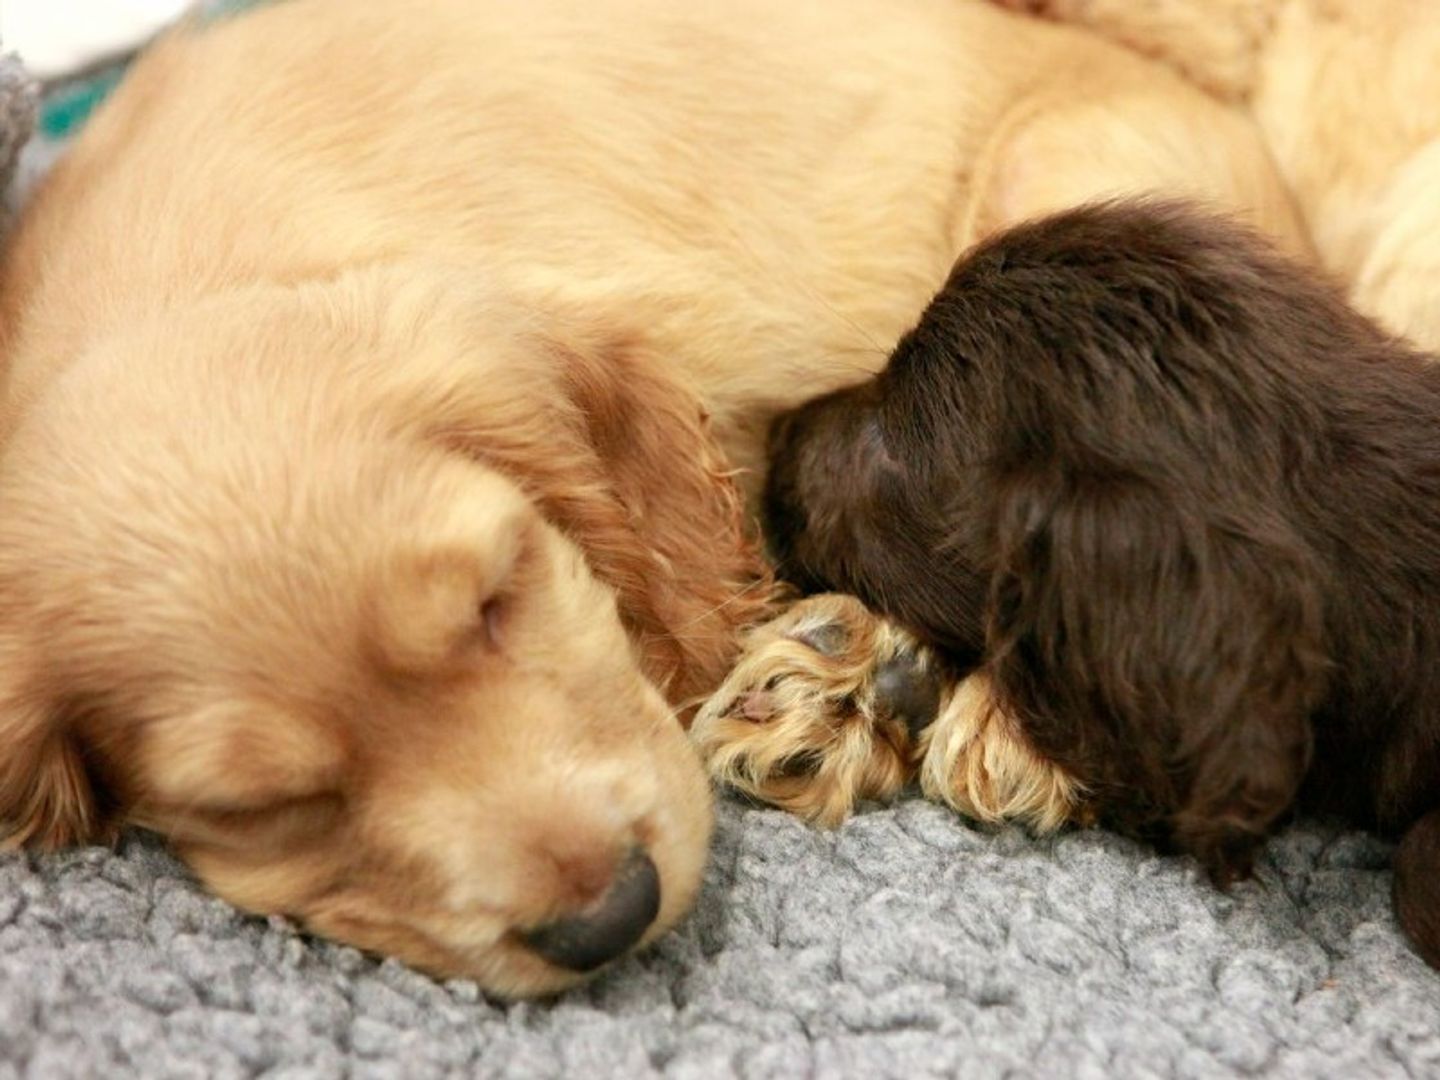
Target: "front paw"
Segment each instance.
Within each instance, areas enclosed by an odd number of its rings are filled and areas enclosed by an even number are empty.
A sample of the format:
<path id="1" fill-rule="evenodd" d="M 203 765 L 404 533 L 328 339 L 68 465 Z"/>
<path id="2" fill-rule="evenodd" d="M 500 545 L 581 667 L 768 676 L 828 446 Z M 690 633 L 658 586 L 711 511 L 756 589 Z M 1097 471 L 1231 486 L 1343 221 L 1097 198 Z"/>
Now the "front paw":
<path id="1" fill-rule="evenodd" d="M 964 678 L 954 689 L 934 724 L 919 739 L 921 789 L 927 797 L 946 804 L 971 819 L 990 824 L 1016 821 L 1040 833 L 1052 832 L 1068 822 L 1091 824 L 1093 813 L 1086 801 L 1084 787 L 1075 777 L 1034 750 L 1018 724 L 996 701 L 989 677 L 981 671 Z"/>
<path id="2" fill-rule="evenodd" d="M 1227 890 L 1233 883 L 1253 877 L 1255 861 L 1268 837 L 1241 824 L 1219 820 L 1190 821 L 1182 820 L 1174 829 L 1173 846 L 1181 852 L 1195 856 L 1216 887 Z"/>
<path id="3" fill-rule="evenodd" d="M 854 597 L 824 593 L 798 602 L 781 616 L 749 632 L 740 661 L 720 689 L 700 708 L 690 731 L 712 776 L 742 793 L 826 826 L 840 823 L 860 799 L 891 799 L 913 774 L 918 734 L 935 719 L 946 687 L 934 659 L 902 631 L 872 614 Z"/>

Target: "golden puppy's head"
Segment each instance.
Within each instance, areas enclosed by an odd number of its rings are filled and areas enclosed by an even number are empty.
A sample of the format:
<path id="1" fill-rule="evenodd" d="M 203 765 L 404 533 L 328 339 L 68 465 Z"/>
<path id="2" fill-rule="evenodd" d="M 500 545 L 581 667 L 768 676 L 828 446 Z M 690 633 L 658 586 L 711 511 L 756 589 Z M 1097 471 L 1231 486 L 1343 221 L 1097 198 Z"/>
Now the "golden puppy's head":
<path id="1" fill-rule="evenodd" d="M 656 682 L 669 680 L 672 698 L 718 675 L 733 646 L 732 618 L 707 590 L 737 589 L 749 563 L 729 495 L 697 446 L 669 447 L 665 490 L 632 489 L 665 439 L 703 438 L 698 419 L 622 359 L 550 331 L 450 277 L 370 272 L 320 285 L 243 291 L 104 337 L 75 359 L 27 408 L 0 467 L 0 814 L 11 841 L 46 846 L 97 838 L 130 821 L 160 831 L 216 892 L 251 910 L 294 915 L 315 931 L 510 995 L 558 989 L 673 924 L 694 898 L 711 828 L 709 792 L 695 755 Z M 603 427 L 637 408 L 650 416 L 651 435 L 605 447 Z"/>

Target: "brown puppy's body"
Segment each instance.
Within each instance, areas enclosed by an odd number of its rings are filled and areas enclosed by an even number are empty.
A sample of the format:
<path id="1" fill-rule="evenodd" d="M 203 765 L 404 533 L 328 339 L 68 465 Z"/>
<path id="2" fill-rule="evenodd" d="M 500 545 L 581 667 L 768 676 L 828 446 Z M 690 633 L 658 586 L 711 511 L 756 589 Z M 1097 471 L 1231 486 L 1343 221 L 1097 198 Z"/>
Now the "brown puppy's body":
<path id="1" fill-rule="evenodd" d="M 777 423 L 765 505 L 767 530 L 784 571 L 806 585 L 848 590 L 913 633 L 963 673 L 974 670 L 994 705 L 970 701 L 971 717 L 999 708 L 995 735 L 1029 747 L 1031 784 L 1068 776 L 1072 816 L 1089 816 L 1197 855 L 1220 883 L 1249 873 L 1256 848 L 1294 807 L 1331 814 L 1404 838 L 1397 859 L 1397 910 L 1424 957 L 1440 967 L 1440 849 L 1440 448 L 1440 368 L 1352 311 L 1334 291 L 1237 228 L 1175 207 L 1117 206 L 1072 211 L 993 238 L 964 260 L 874 381 L 815 400 Z M 957 784 L 971 764 L 955 757 L 950 709 L 918 743 L 924 769 Z M 1044 800 L 1011 811 L 1035 819 Z"/>
<path id="2" fill-rule="evenodd" d="M 1003 0 L 1001 5 L 1033 11 L 1092 29 L 1170 63 L 1225 100 L 1245 103 L 1254 114 L 1296 199 L 1324 264 L 1347 284 L 1354 304 L 1429 350 L 1440 349 L 1440 142 L 1440 9 L 1430 0 Z"/>
<path id="3" fill-rule="evenodd" d="M 1157 67 L 1081 33 L 950 0 L 676 4 L 663 0 L 436 0 L 422 5 L 291 0 L 167 42 L 138 65 L 26 211 L 0 274 L 0 439 L 0 814 L 13 838 L 46 845 L 92 839 L 133 820 L 163 831 L 210 886 L 248 908 L 293 913 L 316 931 L 514 993 L 553 989 L 675 922 L 694 895 L 706 849 L 709 793 L 672 708 L 717 684 L 766 598 L 761 567 L 741 534 L 732 467 L 760 465 L 763 429 L 776 411 L 872 372 L 968 242 L 1009 218 L 1118 190 L 1184 190 L 1235 207 L 1300 246 L 1286 198 L 1249 123 Z"/>

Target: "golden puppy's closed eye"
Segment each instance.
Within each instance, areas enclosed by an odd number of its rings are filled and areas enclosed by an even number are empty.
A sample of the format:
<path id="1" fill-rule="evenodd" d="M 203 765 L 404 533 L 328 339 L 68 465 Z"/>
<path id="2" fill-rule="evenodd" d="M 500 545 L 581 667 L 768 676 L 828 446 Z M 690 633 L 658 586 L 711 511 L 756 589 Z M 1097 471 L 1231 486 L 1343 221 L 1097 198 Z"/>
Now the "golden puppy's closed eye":
<path id="1" fill-rule="evenodd" d="M 492 515 L 479 521 L 489 542 L 484 545 L 439 539 L 436 545 L 396 560 L 377 574 L 371 604 L 373 644 L 377 663 L 403 677 L 446 676 L 472 671 L 482 660 L 504 652 L 507 634 L 535 570 L 534 524 L 523 511 L 510 515 Z"/>
<path id="2" fill-rule="evenodd" d="M 339 733 L 294 715 L 283 705 L 257 702 L 225 701 L 200 708 L 190 714 L 149 723 L 138 734 L 135 766 L 148 781 L 144 790 L 134 793 L 140 813 L 151 816 L 158 805 L 184 816 L 202 813 L 217 815 L 264 811 L 274 806 L 337 793 L 347 762 L 347 752 Z"/>

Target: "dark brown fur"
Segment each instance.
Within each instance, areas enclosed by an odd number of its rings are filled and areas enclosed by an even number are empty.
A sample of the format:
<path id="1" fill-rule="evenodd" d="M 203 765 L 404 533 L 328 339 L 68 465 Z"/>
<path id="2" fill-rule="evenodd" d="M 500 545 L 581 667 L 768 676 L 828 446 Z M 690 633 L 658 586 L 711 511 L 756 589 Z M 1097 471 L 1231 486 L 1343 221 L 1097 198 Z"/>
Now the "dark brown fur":
<path id="1" fill-rule="evenodd" d="M 802 585 L 847 590 L 913 630 L 964 670 L 982 664 L 1034 747 L 1086 783 L 1103 821 L 1198 856 L 1220 884 L 1248 874 L 1263 839 L 1295 808 L 1334 814 L 1404 839 L 1397 859 L 1396 910 L 1424 956 L 1440 965 L 1440 492 L 1440 367 L 1352 311 L 1336 291 L 1232 225 L 1174 205 L 1117 204 L 1072 211 L 1004 233 L 965 258 L 878 378 L 803 406 L 776 423 L 766 501 L 767 529 L 784 573 Z"/>

